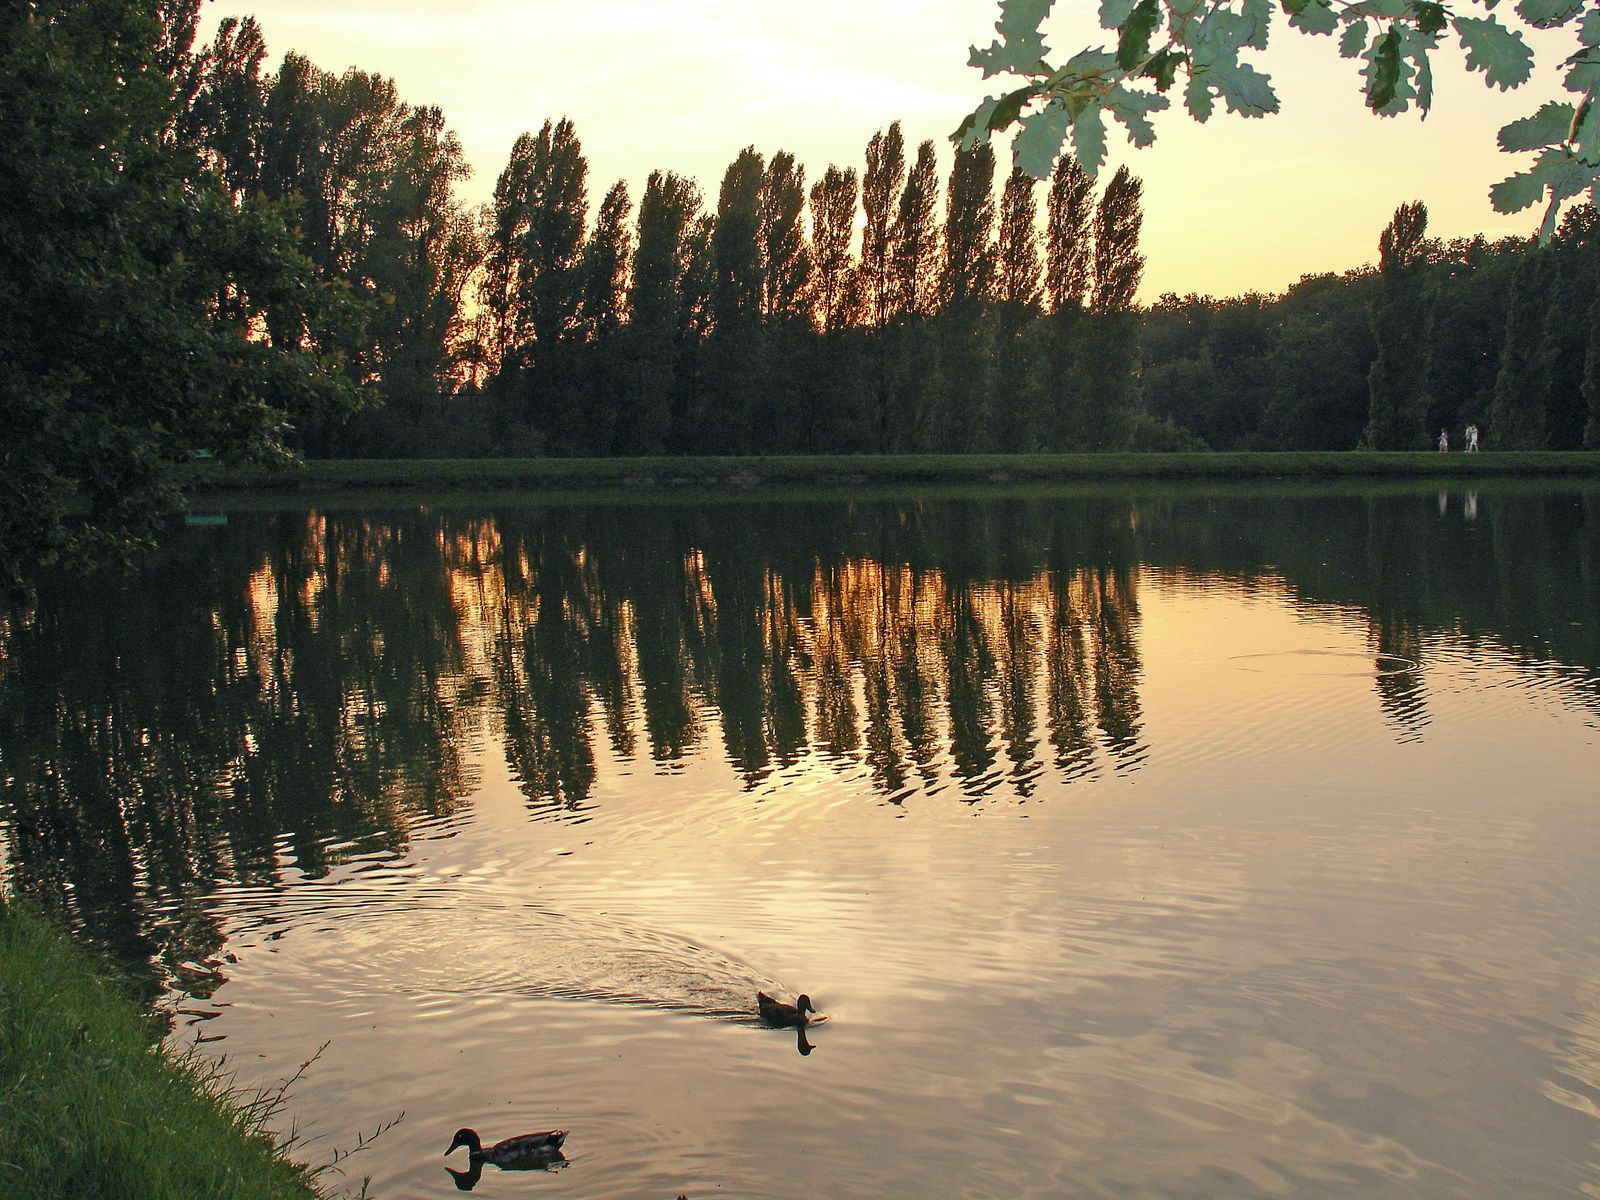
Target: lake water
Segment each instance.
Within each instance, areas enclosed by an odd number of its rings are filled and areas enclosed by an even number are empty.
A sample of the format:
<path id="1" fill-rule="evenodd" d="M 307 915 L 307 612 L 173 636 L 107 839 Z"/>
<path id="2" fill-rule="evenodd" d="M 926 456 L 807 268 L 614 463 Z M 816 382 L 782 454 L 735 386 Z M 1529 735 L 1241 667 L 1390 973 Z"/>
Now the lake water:
<path id="1" fill-rule="evenodd" d="M 1600 1196 L 1600 489 L 1568 486 L 1341 488 L 1109 488 L 1003 496 L 569 505 L 495 499 L 228 512 L 226 522 L 181 530 L 135 577 L 46 588 L 35 611 L 0 625 L 0 853 L 19 885 L 133 968 L 172 1017 L 172 1042 L 226 1057 L 244 1085 L 275 1087 L 308 1060 L 279 1119 L 336 1184 L 387 1199 L 456 1195 L 444 1149 L 463 1124 L 492 1139 L 553 1127 L 570 1129 L 565 1162 L 548 1171 L 483 1171 L 475 1192 L 496 1197 Z M 832 1018 L 800 1039 L 753 1022 L 755 990 L 807 991 Z"/>

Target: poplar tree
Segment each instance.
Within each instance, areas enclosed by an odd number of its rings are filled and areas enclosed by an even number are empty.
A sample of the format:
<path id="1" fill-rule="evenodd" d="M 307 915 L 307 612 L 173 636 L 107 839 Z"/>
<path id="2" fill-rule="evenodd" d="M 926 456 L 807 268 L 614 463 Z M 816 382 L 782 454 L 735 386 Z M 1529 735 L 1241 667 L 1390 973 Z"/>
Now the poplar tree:
<path id="1" fill-rule="evenodd" d="M 664 450 L 671 426 L 676 351 L 687 261 L 685 236 L 701 205 L 698 191 L 692 182 L 670 172 L 653 171 L 649 177 L 640 204 L 628 302 L 629 319 L 624 339 L 627 374 L 616 440 L 617 449 L 627 454 L 659 454 Z"/>
<path id="2" fill-rule="evenodd" d="M 1025 172 L 1013 170 L 1002 193 L 996 248 L 996 335 L 1000 353 L 994 367 L 991 388 L 998 445 L 1003 449 L 1021 452 L 1034 448 L 1037 398 L 1031 375 L 1032 341 L 1021 337 L 1025 328 L 1036 317 L 1040 290 L 1040 265 L 1034 178 Z"/>
<path id="3" fill-rule="evenodd" d="M 862 200 L 865 222 L 862 238 L 861 266 L 863 299 L 868 323 L 880 327 L 886 324 L 897 311 L 893 281 L 898 209 L 906 182 L 904 143 L 900 123 L 895 120 L 886 132 L 877 132 L 867 146 L 865 172 L 862 178 Z"/>
<path id="4" fill-rule="evenodd" d="M 716 223 L 712 240 L 715 276 L 711 294 L 713 326 L 717 332 L 731 332 L 752 327 L 759 322 L 765 288 L 762 267 L 760 197 L 765 177 L 764 157 L 752 147 L 745 148 L 726 170 L 720 187 Z"/>
<path id="5" fill-rule="evenodd" d="M 583 246 L 587 211 L 586 162 L 572 122 L 564 117 L 556 124 L 547 120 L 534 140 L 527 236 L 523 249 L 521 284 L 537 358 L 552 350 L 576 328 L 581 282 L 578 266 Z"/>
<path id="6" fill-rule="evenodd" d="M 814 321 L 821 338 L 814 350 L 815 364 L 806 411 L 807 443 L 812 449 L 839 452 L 862 447 L 863 420 L 877 404 L 876 393 L 885 377 L 884 344 L 889 331 L 852 329 L 861 311 L 861 275 L 854 269 L 851 253 L 857 207 L 857 177 L 855 171 L 831 165 L 810 191 L 811 239 L 815 264 Z"/>
<path id="7" fill-rule="evenodd" d="M 1583 448 L 1593 450 L 1600 450 L 1600 296 L 1589 305 L 1589 339 L 1585 356 L 1582 391 L 1587 404 L 1588 418 L 1583 431 Z"/>
<path id="8" fill-rule="evenodd" d="M 1514 274 L 1507 312 L 1505 339 L 1490 412 L 1488 438 L 1501 449 L 1538 450 L 1548 447 L 1547 411 L 1554 372 L 1553 349 L 1546 327 L 1556 280 L 1553 253 L 1548 247 L 1531 247 Z"/>
<path id="9" fill-rule="evenodd" d="M 919 144 L 917 158 L 902 193 L 892 237 L 891 313 L 894 317 L 914 314 L 931 315 L 938 306 L 939 231 L 935 219 L 937 192 L 937 163 L 932 140 Z"/>
<path id="10" fill-rule="evenodd" d="M 225 17 L 220 23 L 210 46 L 194 65 L 194 93 L 177 122 L 184 138 L 196 145 L 238 201 L 252 195 L 261 187 L 263 126 L 268 83 L 261 73 L 268 51 L 256 18 Z"/>
<path id="11" fill-rule="evenodd" d="M 762 314 L 770 323 L 809 315 L 813 262 L 804 227 L 805 198 L 804 170 L 787 151 L 774 154 L 763 175 L 758 198 L 758 225 L 761 255 Z"/>
<path id="12" fill-rule="evenodd" d="M 712 375 L 711 385 L 717 381 L 707 366 L 708 348 L 714 328 L 714 298 L 716 271 L 713 244 L 717 219 L 710 213 L 698 214 L 686 230 L 683 247 L 684 269 L 675 347 L 677 364 L 673 401 L 672 432 L 667 443 L 670 449 L 680 453 L 703 452 L 709 405 L 705 376 Z"/>
<path id="13" fill-rule="evenodd" d="M 766 173 L 763 157 L 752 147 L 745 148 L 723 174 L 711 247 L 715 273 L 711 293 L 712 336 L 707 351 L 712 376 L 704 434 L 709 452 L 747 453 L 751 438 L 751 393 L 761 374 L 761 315 L 765 285 L 761 235 L 760 198 Z"/>
<path id="14" fill-rule="evenodd" d="M 1046 207 L 1044 290 L 1051 312 L 1037 332 L 1037 367 L 1031 384 L 1038 437 L 1044 446 L 1057 451 L 1081 446 L 1089 395 L 1093 387 L 1091 364 L 1094 355 L 1087 312 L 1094 276 L 1093 226 L 1096 208 L 1093 183 L 1069 152 L 1059 159 L 1052 174 Z"/>
<path id="15" fill-rule="evenodd" d="M 1082 309 L 1088 300 L 1094 261 L 1092 231 L 1094 208 L 1093 185 L 1072 154 L 1062 154 L 1053 172 L 1047 200 L 1045 291 L 1051 311 L 1057 313 Z"/>
<path id="16" fill-rule="evenodd" d="M 922 437 L 927 448 L 960 452 L 981 452 L 994 448 L 991 406 L 994 328 L 986 306 L 994 292 L 996 259 L 992 236 L 995 217 L 993 149 L 986 145 L 956 152 L 947 187 L 943 260 L 939 287 L 941 304 L 934 371 L 925 395 Z"/>
<path id="17" fill-rule="evenodd" d="M 1426 207 L 1420 201 L 1399 206 L 1379 237 L 1379 293 L 1369 309 L 1369 322 L 1376 346 L 1376 355 L 1369 371 L 1369 417 L 1364 441 L 1369 449 L 1423 449 L 1430 443 L 1430 432 L 1424 425 L 1428 408 L 1426 393 L 1431 338 L 1433 297 L 1426 271 L 1424 242 L 1428 216 Z"/>
<path id="18" fill-rule="evenodd" d="M 528 237 L 530 208 L 527 199 L 531 193 L 532 137 L 525 133 L 516 138 L 506 166 L 498 177 L 486 218 L 486 255 L 478 298 L 488 326 L 489 342 L 485 354 L 491 371 L 498 372 L 512 350 L 527 342 L 529 335 L 528 318 L 520 297 L 521 249 Z"/>
<path id="19" fill-rule="evenodd" d="M 939 233 L 935 218 L 938 181 L 934 142 L 925 140 L 918 147 L 917 157 L 902 191 L 891 238 L 889 305 L 890 322 L 878 345 L 878 373 L 873 404 L 876 447 L 881 454 L 928 446 L 932 436 L 926 385 L 927 365 L 933 353 L 922 323 L 938 309 Z"/>
<path id="20" fill-rule="evenodd" d="M 1030 310 L 1037 305 L 1040 295 L 1040 262 L 1036 221 L 1035 181 L 1030 174 L 1014 169 L 1008 178 L 1001 199 L 999 226 L 995 246 L 996 269 L 995 296 L 998 301 L 1022 310 Z"/>
<path id="21" fill-rule="evenodd" d="M 804 229 L 805 196 L 804 171 L 789 152 L 774 153 L 764 173 L 758 198 L 759 230 L 762 255 L 762 313 L 766 329 L 761 341 L 758 386 L 751 398 L 753 448 L 792 452 L 805 442 L 803 411 L 816 403 L 809 389 L 813 257 Z"/>
<path id="22" fill-rule="evenodd" d="M 629 254 L 632 240 L 628 225 L 632 207 L 626 182 L 619 180 L 608 191 L 602 201 L 594 228 L 585 244 L 581 255 L 579 321 L 581 334 L 586 342 L 596 343 L 615 333 L 622 326 Z"/>
<path id="23" fill-rule="evenodd" d="M 956 152 L 947 188 L 943 244 L 944 256 L 938 287 L 943 308 L 961 307 L 972 301 L 987 299 L 992 294 L 995 267 L 994 248 L 991 240 L 995 217 L 995 203 L 993 193 L 995 159 L 992 147 L 987 144 Z"/>
<path id="24" fill-rule="evenodd" d="M 1097 314 L 1123 313 L 1132 308 L 1145 261 L 1138 248 L 1142 224 L 1142 181 L 1120 166 L 1104 190 L 1095 212 L 1094 227 L 1094 275 L 1091 308 Z"/>
<path id="25" fill-rule="evenodd" d="M 585 350 L 583 374 L 588 419 L 578 446 L 582 453 L 603 455 L 611 452 L 621 405 L 620 394 L 623 378 L 619 354 L 631 237 L 628 225 L 632 207 L 625 181 L 617 181 L 605 195 L 580 260 L 581 287 L 579 313 L 580 334 Z"/>
<path id="26" fill-rule="evenodd" d="M 463 298 L 481 253 L 474 221 L 456 199 L 455 186 L 470 176 L 458 137 L 447 128 L 440 108 L 427 106 L 405 110 L 370 210 L 372 222 L 357 268 L 359 279 L 385 301 L 374 317 L 372 366 L 384 389 L 387 412 L 373 430 L 376 453 L 418 453 L 428 439 L 420 423 L 437 411 L 439 398 L 452 390 L 458 364 L 464 354 Z M 410 422 L 409 436 L 400 432 L 395 422 Z M 409 446 L 391 442 L 405 437 Z"/>
<path id="27" fill-rule="evenodd" d="M 816 326 L 826 335 L 852 323 L 858 296 L 857 277 L 853 267 L 851 252 L 857 203 L 857 177 L 855 171 L 830 165 L 822 177 L 810 190 L 809 203 L 816 282 L 814 294 Z M 886 293 L 889 276 L 885 270 Z"/>
<path id="28" fill-rule="evenodd" d="M 321 122 L 311 103 L 311 75 L 318 70 L 307 58 L 290 50 L 266 83 L 259 149 L 261 158 L 259 184 L 265 196 L 277 199 L 299 196 L 298 224 L 305 253 L 325 271 L 331 268 L 332 217 L 323 180 L 326 152 Z"/>
<path id="29" fill-rule="evenodd" d="M 1122 449 L 1128 440 L 1136 401 L 1135 378 L 1139 354 L 1138 327 L 1133 305 L 1145 261 L 1138 248 L 1142 224 L 1141 181 L 1124 168 L 1119 168 L 1103 192 L 1094 214 L 1094 277 L 1090 308 L 1095 316 L 1090 360 L 1080 367 L 1083 381 L 1075 441 L 1081 448 L 1098 451 Z"/>

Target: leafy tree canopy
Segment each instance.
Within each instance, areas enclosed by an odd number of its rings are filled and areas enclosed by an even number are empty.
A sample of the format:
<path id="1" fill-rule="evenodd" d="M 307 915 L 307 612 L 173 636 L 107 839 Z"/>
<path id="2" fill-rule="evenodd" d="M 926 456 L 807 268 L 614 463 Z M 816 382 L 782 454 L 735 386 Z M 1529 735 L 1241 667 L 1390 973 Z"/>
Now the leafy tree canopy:
<path id="1" fill-rule="evenodd" d="M 124 0 L 39 0 L 0 7 L 0 291 L 0 590 L 23 591 L 33 565 L 89 552 L 127 549 L 149 539 L 176 501 L 180 465 L 198 450 L 233 459 L 284 458 L 284 422 L 353 399 L 336 363 L 316 350 L 312 334 L 357 319 L 345 290 L 318 282 L 278 206 L 237 200 L 179 129 L 182 107 L 173 78 L 188 64 L 194 6 L 164 15 Z"/>
<path id="2" fill-rule="evenodd" d="M 1328 37 L 1342 56 L 1361 61 L 1361 85 L 1367 106 L 1381 117 L 1430 108 L 1433 91 L 1430 56 L 1445 39 L 1460 43 L 1468 70 L 1482 74 L 1486 85 L 1506 90 L 1528 81 L 1535 61 L 1523 28 L 1571 30 L 1574 50 L 1564 61 L 1563 82 L 1572 99 L 1547 101 L 1529 116 L 1508 124 L 1498 134 L 1502 151 L 1534 155 L 1531 164 L 1490 189 L 1494 209 L 1509 214 L 1546 201 L 1541 237 L 1549 238 L 1563 204 L 1600 183 L 1600 26 L 1600 4 L 1578 0 L 1465 0 L 1453 5 L 1431 0 L 1100 0 L 1099 19 L 1115 43 L 1091 47 L 1063 60 L 1046 45 L 1043 25 L 1055 0 L 999 0 L 998 38 L 987 48 L 972 47 L 970 62 L 986 79 L 1005 75 L 1021 85 L 981 102 L 952 136 L 964 149 L 1016 124 L 1013 151 L 1017 167 L 1044 180 L 1066 142 L 1091 178 L 1105 161 L 1108 118 L 1122 124 L 1135 147 L 1149 146 L 1156 137 L 1152 116 L 1171 107 L 1174 90 L 1195 121 L 1208 121 L 1219 101 L 1230 112 L 1253 118 L 1277 112 L 1280 103 L 1269 76 L 1249 61 L 1251 52 L 1265 49 L 1272 24 L 1282 21 L 1305 35 Z"/>

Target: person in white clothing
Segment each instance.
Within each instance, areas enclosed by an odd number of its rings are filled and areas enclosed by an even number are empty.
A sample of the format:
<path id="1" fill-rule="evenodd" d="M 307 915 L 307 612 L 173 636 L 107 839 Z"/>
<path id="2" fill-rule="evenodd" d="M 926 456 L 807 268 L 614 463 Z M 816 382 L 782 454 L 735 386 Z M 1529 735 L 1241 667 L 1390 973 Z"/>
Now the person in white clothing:
<path id="1" fill-rule="evenodd" d="M 1441 429 L 1438 439 L 1437 447 L 1439 452 L 1448 452 L 1448 433 L 1446 429 Z"/>

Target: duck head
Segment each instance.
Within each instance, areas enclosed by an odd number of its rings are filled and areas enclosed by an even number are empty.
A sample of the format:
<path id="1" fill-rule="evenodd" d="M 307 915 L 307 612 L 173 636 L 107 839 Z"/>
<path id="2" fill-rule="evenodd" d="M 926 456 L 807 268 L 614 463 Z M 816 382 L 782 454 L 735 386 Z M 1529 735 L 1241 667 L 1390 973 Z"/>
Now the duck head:
<path id="1" fill-rule="evenodd" d="M 796 1006 L 797 1012 L 804 1018 L 805 1014 L 815 1013 L 818 1011 L 813 1005 L 809 995 L 805 994 L 801 994 L 798 998 Z"/>
<path id="2" fill-rule="evenodd" d="M 481 1141 L 476 1131 L 470 1128 L 462 1128 L 457 1131 L 450 1146 L 445 1153 L 447 1155 L 463 1145 L 469 1149 L 469 1155 L 476 1156 L 481 1154 Z"/>

